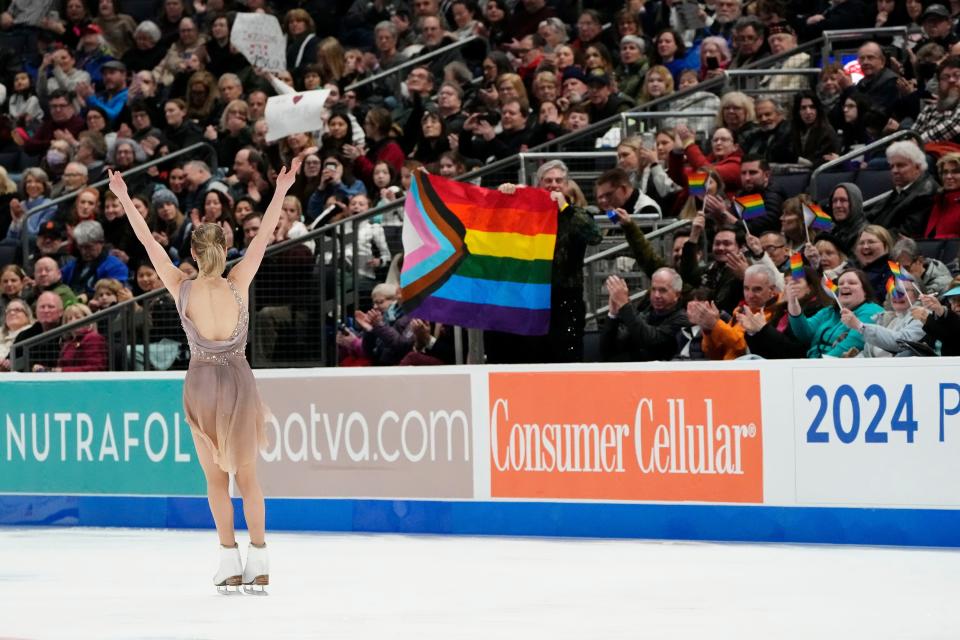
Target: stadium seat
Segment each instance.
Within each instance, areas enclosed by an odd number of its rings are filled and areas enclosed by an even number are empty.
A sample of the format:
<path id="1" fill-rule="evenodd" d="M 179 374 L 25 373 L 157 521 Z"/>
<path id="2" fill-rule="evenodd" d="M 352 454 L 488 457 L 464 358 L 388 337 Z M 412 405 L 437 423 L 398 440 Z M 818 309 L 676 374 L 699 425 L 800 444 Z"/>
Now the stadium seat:
<path id="1" fill-rule="evenodd" d="M 774 186 L 780 188 L 786 193 L 788 197 L 792 197 L 804 192 L 807 188 L 809 183 L 810 174 L 805 171 L 800 173 L 792 173 L 776 175 L 772 176 L 771 181 Z"/>
<path id="2" fill-rule="evenodd" d="M 816 192 L 817 200 L 821 202 L 828 200 L 832 191 L 838 184 L 846 182 L 854 182 L 856 174 L 851 171 L 842 171 L 838 172 L 825 172 L 818 175 L 816 179 Z"/>
<path id="3" fill-rule="evenodd" d="M 883 170 L 863 170 L 858 173 L 855 182 L 862 192 L 864 201 L 865 201 L 891 190 L 893 186 L 889 171 Z"/>
<path id="4" fill-rule="evenodd" d="M 958 267 L 958 257 L 960 257 L 960 240 L 922 240 L 917 242 L 918 248 L 921 254 L 927 257 L 939 260 L 948 266 L 952 273 L 956 274 Z"/>
<path id="5" fill-rule="evenodd" d="M 124 0 L 122 7 L 122 12 L 129 15 L 138 23 L 148 20 L 155 20 L 161 4 L 156 0 Z"/>

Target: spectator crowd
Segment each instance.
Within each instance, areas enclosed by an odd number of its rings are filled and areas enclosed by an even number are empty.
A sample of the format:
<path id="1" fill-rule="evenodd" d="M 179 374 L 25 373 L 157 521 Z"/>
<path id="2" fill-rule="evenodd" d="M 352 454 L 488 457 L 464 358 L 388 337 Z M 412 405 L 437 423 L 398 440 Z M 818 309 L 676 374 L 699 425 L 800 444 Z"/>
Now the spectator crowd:
<path id="1" fill-rule="evenodd" d="M 96 371 L 116 366 L 117 345 L 139 367 L 182 367 L 186 354 L 173 301 L 163 294 L 137 306 L 135 349 L 113 321 L 81 322 L 88 316 L 163 287 L 114 197 L 101 183 L 108 169 L 123 171 L 150 165 L 126 177 L 134 203 L 174 262 L 191 275 L 190 231 L 204 221 L 222 225 L 231 258 L 240 257 L 257 230 L 280 167 L 300 157 L 304 168 L 285 202 L 276 244 L 341 221 L 353 240 L 328 231 L 269 256 L 255 286 L 253 360 L 259 367 L 287 363 L 290 350 L 329 340 L 342 365 L 450 364 L 457 349 L 453 330 L 404 314 L 400 283 L 402 211 L 370 216 L 368 210 L 402 199 L 416 170 L 453 178 L 567 135 L 564 150 L 616 150 L 616 163 L 583 189 L 562 160 L 541 163 L 533 185 L 553 193 L 558 217 L 549 335 L 533 339 L 487 331 L 484 362 L 514 362 L 950 355 L 960 352 L 957 246 L 960 238 L 960 6 L 893 0 L 818 0 L 720 0 L 681 4 L 666 0 L 572 3 L 549 0 L 244 0 L 98 0 L 10 0 L 0 22 L 0 370 Z M 273 13 L 287 36 L 286 70 L 274 73 L 252 65 L 229 39 L 238 12 Z M 269 143 L 265 107 L 270 96 L 327 89 L 323 127 Z M 600 315 L 596 345 L 586 337 L 584 257 L 606 238 L 625 238 L 630 255 L 604 283 L 608 305 Z M 834 171 L 882 176 L 890 191 L 866 200 L 858 180 L 835 182 L 817 198 L 785 188 L 781 175 L 811 172 L 827 163 Z M 851 60 L 820 60 L 819 49 L 797 47 L 828 30 L 904 26 L 899 35 L 853 42 Z M 336 300 L 347 320 L 329 336 L 314 332 L 336 288 L 357 292 L 359 309 Z M 689 220 L 664 249 L 646 238 L 644 219 Z M 625 136 L 616 115 L 633 109 L 671 113 L 647 119 L 642 135 Z M 19 344 L 71 322 L 74 330 L 25 354 Z M 746 218 L 739 199 L 759 196 L 763 213 Z M 726 72 L 761 68 L 735 91 Z M 809 217 L 818 205 L 832 218 L 826 231 Z M 899 131 L 902 138 L 881 148 L 868 145 Z M 515 179 L 486 185 L 516 191 Z M 703 193 L 690 181 L 705 174 Z M 630 289 L 640 276 L 647 293 Z M 353 276 L 336 275 L 347 264 Z"/>

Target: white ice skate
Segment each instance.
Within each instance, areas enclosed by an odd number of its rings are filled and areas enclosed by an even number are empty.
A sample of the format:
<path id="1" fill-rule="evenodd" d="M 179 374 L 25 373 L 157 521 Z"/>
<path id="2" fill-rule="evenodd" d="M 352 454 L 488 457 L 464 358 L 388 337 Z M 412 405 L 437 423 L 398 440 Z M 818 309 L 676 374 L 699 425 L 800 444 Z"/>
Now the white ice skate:
<path id="1" fill-rule="evenodd" d="M 256 547 L 251 543 L 248 549 L 248 553 L 246 563 L 243 570 L 242 577 L 243 589 L 245 593 L 252 595 L 266 595 L 265 586 L 269 584 L 269 564 L 267 550 L 265 543 L 262 547 Z"/>
<path id="2" fill-rule="evenodd" d="M 236 544 L 232 547 L 228 547 L 220 546 L 220 561 L 219 568 L 214 577 L 214 583 L 219 593 L 226 595 L 239 594 L 243 571 L 239 549 Z"/>

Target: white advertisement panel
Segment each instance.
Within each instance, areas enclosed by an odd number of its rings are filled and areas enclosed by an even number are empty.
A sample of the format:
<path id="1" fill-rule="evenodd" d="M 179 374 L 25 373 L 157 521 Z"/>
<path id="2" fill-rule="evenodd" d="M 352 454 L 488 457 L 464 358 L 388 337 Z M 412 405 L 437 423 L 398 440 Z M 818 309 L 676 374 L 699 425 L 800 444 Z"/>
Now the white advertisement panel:
<path id="1" fill-rule="evenodd" d="M 796 458 L 796 503 L 803 505 L 834 505 L 896 507 L 954 507 L 960 505 L 960 378 L 957 367 L 937 366 L 944 363 L 934 359 L 894 360 L 882 364 L 864 362 L 855 366 L 797 366 L 792 372 L 794 430 Z"/>

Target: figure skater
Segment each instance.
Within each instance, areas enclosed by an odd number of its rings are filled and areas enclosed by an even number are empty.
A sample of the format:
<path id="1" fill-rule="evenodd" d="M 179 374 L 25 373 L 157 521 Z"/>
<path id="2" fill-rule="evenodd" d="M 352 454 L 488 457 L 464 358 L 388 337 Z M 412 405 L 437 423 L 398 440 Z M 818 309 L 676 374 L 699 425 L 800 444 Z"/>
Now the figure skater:
<path id="1" fill-rule="evenodd" d="M 221 226 L 206 222 L 192 230 L 191 253 L 200 270 L 194 281 L 172 264 L 164 248 L 155 240 L 142 215 L 135 208 L 121 173 L 110 171 L 110 188 L 117 196 L 136 235 L 144 247 L 164 285 L 175 301 L 190 346 L 191 358 L 183 389 L 184 411 L 207 483 L 208 499 L 221 546 L 219 568 L 213 582 L 221 593 L 239 592 L 241 584 L 247 593 L 265 593 L 263 587 L 270 582 L 265 537 L 265 504 L 256 473 L 257 450 L 263 446 L 266 408 L 262 403 L 245 352 L 248 327 L 248 290 L 281 217 L 283 199 L 294 183 L 301 161 L 295 158 L 289 171 L 284 167 L 277 177 L 275 192 L 257 233 L 242 259 L 224 279 L 226 244 Z M 229 476 L 232 472 L 241 495 L 250 541 L 245 567 L 234 536 L 234 514 L 229 492 Z"/>

